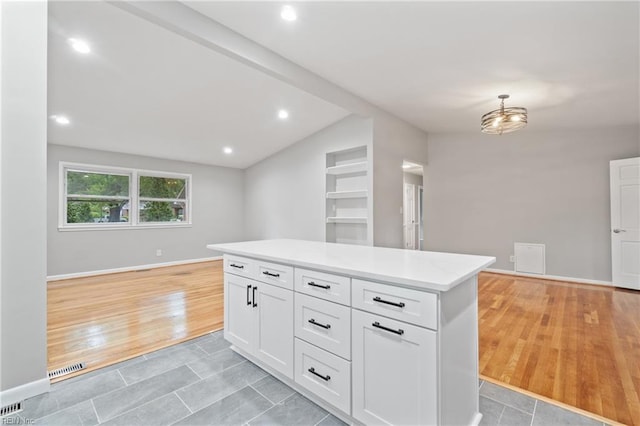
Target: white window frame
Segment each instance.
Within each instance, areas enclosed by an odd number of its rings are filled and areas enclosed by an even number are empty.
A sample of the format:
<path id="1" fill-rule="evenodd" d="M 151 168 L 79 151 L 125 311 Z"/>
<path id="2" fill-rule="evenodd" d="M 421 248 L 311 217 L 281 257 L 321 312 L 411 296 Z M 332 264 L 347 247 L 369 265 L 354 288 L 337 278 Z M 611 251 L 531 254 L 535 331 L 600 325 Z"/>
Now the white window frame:
<path id="1" fill-rule="evenodd" d="M 193 214 L 192 205 L 192 175 L 188 174 L 162 171 L 128 168 L 69 162 L 60 161 L 59 166 L 58 229 L 62 231 L 142 229 L 192 227 Z M 129 222 L 113 223 L 67 223 L 67 171 L 73 171 L 121 175 L 129 176 Z M 186 179 L 186 199 L 153 199 L 142 197 L 144 201 L 159 201 L 166 202 L 177 201 L 185 203 L 185 213 L 186 221 L 176 222 L 139 222 L 139 205 L 140 201 L 139 186 L 140 176 L 146 176 L 182 179 Z"/>

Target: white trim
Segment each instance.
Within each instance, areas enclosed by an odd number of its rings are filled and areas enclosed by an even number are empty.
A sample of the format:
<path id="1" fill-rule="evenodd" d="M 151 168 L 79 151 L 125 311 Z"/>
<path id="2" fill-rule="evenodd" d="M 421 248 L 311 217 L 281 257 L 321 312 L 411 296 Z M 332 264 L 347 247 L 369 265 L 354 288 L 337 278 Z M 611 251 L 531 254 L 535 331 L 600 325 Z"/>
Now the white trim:
<path id="1" fill-rule="evenodd" d="M 8 389 L 0 392 L 0 406 L 4 406 L 25 400 L 26 399 L 45 393 L 49 392 L 50 388 L 50 381 L 48 377 L 41 379 Z"/>
<path id="2" fill-rule="evenodd" d="M 74 273 L 47 276 L 47 281 L 49 282 L 67 279 L 103 275 L 122 272 L 126 272 L 164 267 L 203 262 L 217 260 L 221 260 L 223 256 L 215 256 L 204 258 L 183 260 L 159 263 L 124 267 L 100 270 L 89 271 Z"/>
<path id="3" fill-rule="evenodd" d="M 519 276 L 531 278 L 535 278 L 551 280 L 558 281 L 563 281 L 587 284 L 598 285 L 613 286 L 613 283 L 610 281 L 592 280 L 593 279 L 578 278 L 562 276 L 541 274 L 533 274 L 518 272 L 508 270 L 489 268 L 487 268 L 482 271 L 488 272 L 507 275 Z"/>
<path id="4" fill-rule="evenodd" d="M 62 232 L 75 231 L 92 231 L 115 230 L 128 230 L 151 229 L 163 229 L 186 228 L 190 228 L 194 225 L 184 222 L 145 222 L 135 225 L 131 225 L 128 223 L 116 224 L 118 223 L 108 224 L 108 222 L 100 226 L 87 226 L 80 224 L 72 224 L 62 227 L 58 227 L 58 230 Z"/>

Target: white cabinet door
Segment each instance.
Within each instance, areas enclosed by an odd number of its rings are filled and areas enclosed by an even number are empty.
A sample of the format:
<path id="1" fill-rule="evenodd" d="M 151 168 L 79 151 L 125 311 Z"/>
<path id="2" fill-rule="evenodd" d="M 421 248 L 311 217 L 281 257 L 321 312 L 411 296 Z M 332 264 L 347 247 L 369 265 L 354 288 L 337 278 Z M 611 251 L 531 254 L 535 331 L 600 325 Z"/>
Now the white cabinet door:
<path id="1" fill-rule="evenodd" d="M 352 312 L 352 377 L 353 417 L 365 424 L 422 425 L 433 425 L 438 423 L 438 390 L 436 332 L 385 317 L 354 310 Z"/>
<path id="2" fill-rule="evenodd" d="M 271 367 L 293 379 L 294 337 L 293 314 L 293 291 L 263 283 L 254 282 L 254 286 L 258 286 L 255 301 L 258 315 L 255 333 L 255 346 L 254 353 L 256 357 Z"/>
<path id="3" fill-rule="evenodd" d="M 224 307 L 224 337 L 234 345 L 239 348 L 248 352 L 252 352 L 254 337 L 255 322 L 257 315 L 252 303 L 253 281 L 248 279 L 230 274 L 224 274 L 224 296 L 225 300 Z"/>

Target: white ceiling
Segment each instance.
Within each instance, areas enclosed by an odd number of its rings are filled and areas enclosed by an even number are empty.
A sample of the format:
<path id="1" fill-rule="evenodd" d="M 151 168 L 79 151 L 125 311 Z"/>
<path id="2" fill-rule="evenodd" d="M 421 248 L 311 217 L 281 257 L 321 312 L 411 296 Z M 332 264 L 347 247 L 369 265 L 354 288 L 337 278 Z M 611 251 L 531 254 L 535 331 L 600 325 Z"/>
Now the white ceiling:
<path id="1" fill-rule="evenodd" d="M 244 168 L 350 114 L 340 108 L 110 5 L 102 2 L 49 2 L 49 114 L 66 114 L 72 122 L 67 126 L 60 126 L 51 121 L 49 128 L 50 143 L 234 167 Z M 86 39 L 91 44 L 92 54 L 81 55 L 71 49 L 66 41 L 69 36 Z M 285 108 L 291 113 L 287 122 L 277 119 L 278 108 Z M 235 152 L 229 156 L 222 153 L 223 146 L 232 146 Z"/>
<path id="2" fill-rule="evenodd" d="M 523 106 L 529 108 L 529 130 L 637 124 L 639 115 L 639 2 L 292 2 L 300 17 L 294 22 L 286 22 L 278 18 L 283 2 L 217 2 L 195 1 L 186 3 L 191 7 L 335 83 L 427 131 L 440 132 L 479 130 L 480 115 L 499 106 L 497 95 L 504 93 L 512 94 L 506 105 Z"/>

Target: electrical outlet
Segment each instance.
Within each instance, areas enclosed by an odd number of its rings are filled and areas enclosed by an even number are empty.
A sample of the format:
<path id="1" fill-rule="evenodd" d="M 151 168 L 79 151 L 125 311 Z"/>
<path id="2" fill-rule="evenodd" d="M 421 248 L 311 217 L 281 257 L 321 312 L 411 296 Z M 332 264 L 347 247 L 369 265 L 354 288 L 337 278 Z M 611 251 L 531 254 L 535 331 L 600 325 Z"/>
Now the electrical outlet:
<path id="1" fill-rule="evenodd" d="M 515 263 L 516 260 L 515 255 L 510 255 L 509 260 L 510 263 Z"/>
<path id="2" fill-rule="evenodd" d="M 162 256 L 162 251 L 161 249 L 157 249 L 156 252 L 156 256 Z"/>

